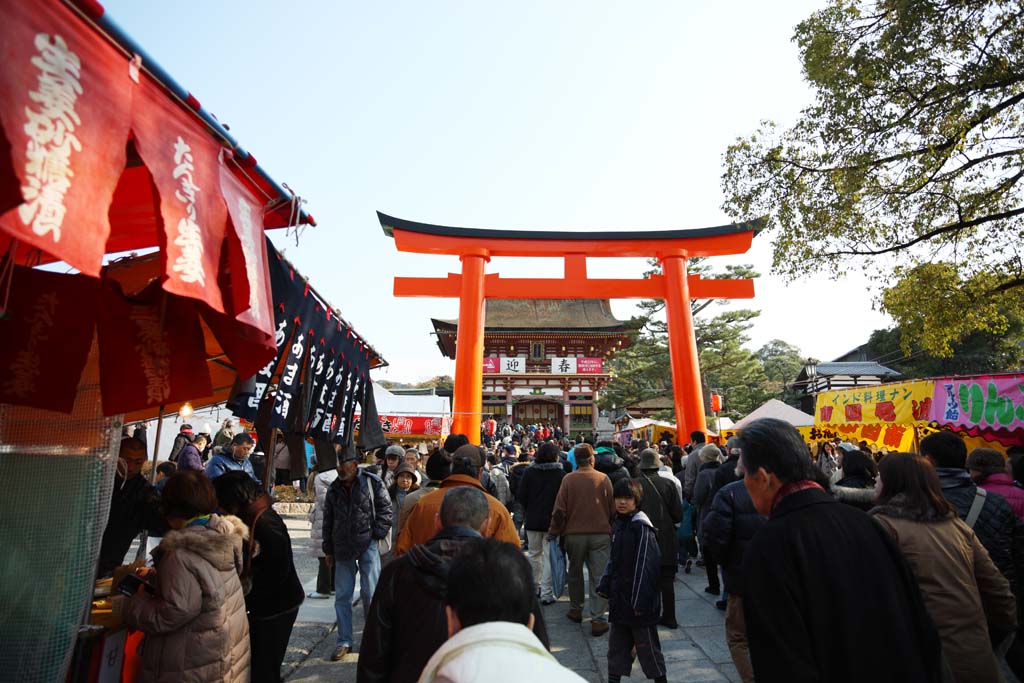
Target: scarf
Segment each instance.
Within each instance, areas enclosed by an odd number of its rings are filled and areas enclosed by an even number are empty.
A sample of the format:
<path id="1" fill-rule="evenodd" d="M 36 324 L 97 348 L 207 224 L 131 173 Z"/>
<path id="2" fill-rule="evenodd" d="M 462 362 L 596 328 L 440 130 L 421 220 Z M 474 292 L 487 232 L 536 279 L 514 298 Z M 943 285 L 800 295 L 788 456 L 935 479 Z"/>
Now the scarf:
<path id="1" fill-rule="evenodd" d="M 771 506 L 772 511 L 785 498 L 800 491 L 811 489 L 824 490 L 820 485 L 813 481 L 809 480 L 801 480 L 788 483 L 782 486 L 778 491 L 773 499 Z"/>

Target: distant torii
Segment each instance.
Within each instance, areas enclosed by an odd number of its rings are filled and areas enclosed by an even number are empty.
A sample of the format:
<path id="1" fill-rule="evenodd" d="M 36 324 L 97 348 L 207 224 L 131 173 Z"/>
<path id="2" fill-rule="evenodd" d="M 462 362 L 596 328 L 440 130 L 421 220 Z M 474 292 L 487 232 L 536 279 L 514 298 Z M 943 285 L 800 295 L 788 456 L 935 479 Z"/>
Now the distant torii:
<path id="1" fill-rule="evenodd" d="M 438 226 L 394 218 L 377 212 L 384 233 L 394 238 L 398 251 L 429 254 L 458 255 L 462 264 L 462 274 L 449 273 L 446 278 L 395 277 L 394 296 L 459 298 L 459 304 L 452 432 L 466 434 L 475 444 L 479 441 L 482 401 L 485 300 L 491 298 L 547 299 L 598 298 L 665 299 L 675 412 L 679 434 L 686 435 L 693 431 L 706 431 L 705 412 L 690 300 L 748 298 L 755 296 L 752 279 L 704 279 L 697 275 L 687 275 L 687 261 L 691 258 L 746 253 L 764 219 L 703 229 L 599 232 L 494 230 Z M 485 264 L 493 257 L 559 257 L 564 259 L 563 279 L 503 278 L 496 274 L 485 274 Z M 656 257 L 664 273 L 644 279 L 600 279 L 587 277 L 586 257 Z"/>

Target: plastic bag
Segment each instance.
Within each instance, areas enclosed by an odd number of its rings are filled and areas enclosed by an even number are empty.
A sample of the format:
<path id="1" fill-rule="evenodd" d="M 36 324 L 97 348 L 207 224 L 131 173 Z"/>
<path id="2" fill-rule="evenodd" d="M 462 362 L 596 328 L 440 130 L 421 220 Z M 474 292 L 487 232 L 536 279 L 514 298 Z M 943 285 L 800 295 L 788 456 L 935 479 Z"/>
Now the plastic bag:
<path id="1" fill-rule="evenodd" d="M 547 540 L 548 546 L 548 557 L 551 575 L 553 596 L 557 599 L 561 597 L 566 587 L 567 579 L 567 567 L 565 554 L 561 547 L 558 539 Z"/>

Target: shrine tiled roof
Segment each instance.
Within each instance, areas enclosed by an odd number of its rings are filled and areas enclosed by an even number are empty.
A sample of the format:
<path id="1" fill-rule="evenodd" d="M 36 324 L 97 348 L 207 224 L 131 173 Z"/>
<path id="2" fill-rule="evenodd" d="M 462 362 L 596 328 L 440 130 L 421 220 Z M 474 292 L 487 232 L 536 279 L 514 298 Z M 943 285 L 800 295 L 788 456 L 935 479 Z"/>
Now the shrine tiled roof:
<path id="1" fill-rule="evenodd" d="M 626 331 L 632 328 L 629 321 L 623 321 L 614 317 L 608 299 L 493 299 L 486 302 L 485 330 L 538 330 Z M 455 332 L 459 321 L 433 319 L 434 328 L 439 332 Z"/>

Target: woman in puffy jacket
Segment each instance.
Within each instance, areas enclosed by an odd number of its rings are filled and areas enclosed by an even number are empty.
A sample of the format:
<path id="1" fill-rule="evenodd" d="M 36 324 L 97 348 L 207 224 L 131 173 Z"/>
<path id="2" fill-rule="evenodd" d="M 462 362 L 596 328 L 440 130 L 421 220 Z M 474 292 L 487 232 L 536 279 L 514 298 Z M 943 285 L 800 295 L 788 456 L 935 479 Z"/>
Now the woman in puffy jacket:
<path id="1" fill-rule="evenodd" d="M 870 513 L 891 535 L 909 564 L 918 584 L 928 612 L 938 632 L 945 660 L 956 683 L 984 683 L 1004 680 L 990 643 L 999 643 L 1013 634 L 1016 623 L 1015 601 L 1009 584 L 994 564 L 973 530 L 958 517 L 955 510 L 943 496 L 938 477 L 932 465 L 924 458 L 912 455 L 889 455 L 880 462 L 881 489 L 877 506 Z"/>
<path id="2" fill-rule="evenodd" d="M 334 591 L 334 572 L 326 563 L 322 547 L 323 543 L 323 531 L 324 509 L 327 491 L 338 476 L 337 469 L 333 468 L 311 475 L 307 489 L 313 492 L 314 502 L 309 514 L 311 525 L 310 553 L 318 558 L 319 564 L 317 577 L 316 590 L 308 594 L 308 598 L 321 599 L 329 598 Z"/>
<path id="3" fill-rule="evenodd" d="M 245 683 L 249 682 L 250 656 L 249 632 L 244 596 L 239 577 L 243 564 L 243 542 L 248 534 L 246 526 L 237 517 L 216 515 L 217 499 L 212 485 L 202 472 L 189 471 L 172 474 L 164 490 L 161 502 L 167 522 L 172 529 L 153 552 L 155 568 L 140 572 L 152 587 L 153 593 L 142 587 L 127 601 L 123 611 L 124 623 L 144 633 L 139 680 L 157 683 L 175 683 L 179 681 Z"/>
<path id="4" fill-rule="evenodd" d="M 1010 505 L 1018 519 L 1024 521 L 1024 490 L 1014 484 L 1012 475 L 1007 472 L 1007 464 L 1006 460 L 999 451 L 989 448 L 974 448 L 968 457 L 966 464 L 972 479 L 977 485 L 989 492 L 995 493 L 1004 497 Z"/>

